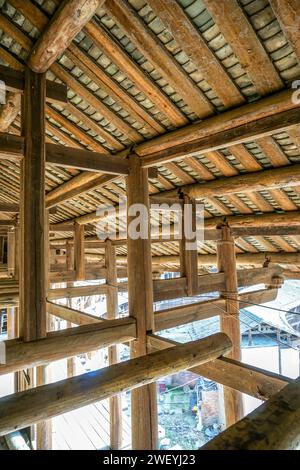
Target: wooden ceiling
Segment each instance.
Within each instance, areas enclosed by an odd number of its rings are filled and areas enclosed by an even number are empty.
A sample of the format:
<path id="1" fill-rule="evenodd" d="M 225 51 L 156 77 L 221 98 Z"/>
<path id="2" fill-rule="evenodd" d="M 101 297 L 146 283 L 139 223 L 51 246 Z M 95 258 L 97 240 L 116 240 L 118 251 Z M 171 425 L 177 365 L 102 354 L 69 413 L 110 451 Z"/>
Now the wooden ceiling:
<path id="1" fill-rule="evenodd" d="M 47 104 L 47 141 L 78 148 L 114 154 L 128 151 L 137 145 L 171 131 L 261 99 L 266 96 L 291 87 L 292 82 L 300 78 L 300 4 L 298 0 L 107 0 L 46 75 L 47 79 L 67 84 L 69 102 L 65 105 Z M 275 168 L 292 166 L 300 162 L 300 125 L 285 130 L 277 129 L 274 134 L 170 161 L 158 162 L 158 176 L 149 182 L 151 195 L 195 183 L 202 183 Z M 83 182 L 85 175 L 79 171 L 48 165 L 47 170 L 47 205 L 57 205 L 57 212 L 51 215 L 51 224 L 74 220 L 94 212 L 99 205 L 117 204 L 119 196 L 125 194 L 125 178 L 108 175 L 93 176 L 93 181 Z M 34 46 L 61 2 L 57 0 L 0 0 L 0 63 L 22 71 Z M 206 218 L 271 213 L 297 212 L 300 206 L 300 181 L 298 186 L 242 192 L 203 198 Z M 237 238 L 236 245 L 238 253 L 277 252 L 300 252 L 300 235 L 288 236 L 256 236 Z M 19 204 L 20 190 L 20 169 L 17 163 L 7 160 L 0 160 L 0 203 Z M 153 244 L 153 255 L 178 254 L 178 245 L 172 242 L 163 244 Z M 215 253 L 215 242 L 199 243 L 199 252 L 205 254 Z M 17 135 L 20 131 L 20 117 L 16 116 L 8 131 Z M 12 218 L 16 214 L 0 213 L 1 219 Z M 71 233 L 57 233 L 55 238 L 71 236 Z M 118 249 L 120 254 L 127 252 L 123 247 Z M 296 265 L 288 268 L 299 270 Z"/>

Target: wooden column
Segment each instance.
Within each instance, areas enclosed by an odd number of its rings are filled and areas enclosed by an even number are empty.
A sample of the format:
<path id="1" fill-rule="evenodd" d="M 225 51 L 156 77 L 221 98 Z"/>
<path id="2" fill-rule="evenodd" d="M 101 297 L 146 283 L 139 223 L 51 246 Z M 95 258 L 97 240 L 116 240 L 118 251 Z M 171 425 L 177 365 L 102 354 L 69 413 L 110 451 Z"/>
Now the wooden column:
<path id="1" fill-rule="evenodd" d="M 221 230 L 221 237 L 217 244 L 218 266 L 218 270 L 225 273 L 225 289 L 224 296 L 226 300 L 225 307 L 225 312 L 220 315 L 221 331 L 227 334 L 232 341 L 233 347 L 229 357 L 239 361 L 241 360 L 241 337 L 239 315 L 239 303 L 237 299 L 238 289 L 235 249 L 234 241 L 229 226 L 224 224 L 219 230 Z M 228 427 L 243 417 L 243 407 L 242 396 L 239 392 L 224 386 L 224 399 L 226 422 Z"/>
<path id="2" fill-rule="evenodd" d="M 46 79 L 45 74 L 37 74 L 25 69 L 25 87 L 22 119 L 23 123 L 23 132 L 25 140 L 25 147 L 22 176 L 22 188 L 20 214 L 21 218 L 21 240 L 22 264 L 20 288 L 21 296 L 21 305 L 23 324 L 23 334 L 24 340 L 28 341 L 46 336 L 46 279 L 45 256 L 45 113 Z"/>
<path id="3" fill-rule="evenodd" d="M 147 217 L 148 235 L 147 239 L 141 239 L 134 240 L 129 235 L 127 240 L 128 256 L 128 280 L 129 314 L 137 319 L 137 340 L 131 343 L 131 357 L 134 358 L 147 354 L 147 347 L 146 334 L 154 329 L 153 300 L 153 288 L 151 258 L 151 246 L 149 217 Z M 133 390 L 131 394 L 132 432 L 132 447 L 134 450 L 147 449 L 147 450 L 156 449 L 157 445 L 157 401 L 156 384 L 152 384 Z M 130 168 L 130 172 L 127 182 L 128 211 L 133 204 L 143 204 L 149 213 L 148 170 L 141 167 L 139 157 L 135 155 L 129 156 Z M 128 214 L 128 229 L 134 216 Z"/>
<path id="4" fill-rule="evenodd" d="M 116 258 L 116 249 L 110 240 L 107 240 L 105 250 L 105 261 L 107 272 L 107 293 L 106 297 L 107 309 L 107 319 L 112 320 L 118 318 L 118 286 Z M 122 446 L 122 396 L 120 395 L 109 398 L 110 414 L 110 445 L 111 449 L 120 449 Z M 108 347 L 109 365 L 115 364 L 119 362 L 119 356 L 118 345 Z"/>
<path id="5" fill-rule="evenodd" d="M 81 225 L 76 223 L 75 225 L 74 240 L 74 263 L 76 275 L 76 281 L 84 281 L 85 279 L 85 267 L 84 244 L 84 225 Z"/>
<path id="6" fill-rule="evenodd" d="M 4 252 L 4 237 L 2 236 L 0 236 L 0 263 L 3 264 Z"/>
<path id="7" fill-rule="evenodd" d="M 47 332 L 46 323 L 46 300 L 48 265 L 48 253 L 47 246 L 48 226 L 45 208 L 45 158 L 46 154 L 45 141 L 45 114 L 46 92 L 46 74 L 37 74 L 26 68 L 25 73 L 25 86 L 22 110 L 22 121 L 24 140 L 24 157 L 22 168 L 21 200 L 20 211 L 21 233 L 21 242 L 20 246 L 21 256 L 20 285 L 20 333 L 24 341 L 31 341 L 45 337 Z M 48 429 L 48 423 L 43 423 L 38 429 L 37 442 L 42 443 L 42 448 L 49 448 L 50 433 Z M 43 383 L 45 370 L 40 368 L 37 379 L 39 385 Z M 30 385 L 34 385 L 34 371 L 29 371 Z"/>
<path id="8" fill-rule="evenodd" d="M 187 287 L 187 295 L 190 296 L 196 295 L 198 290 L 198 256 L 197 249 L 192 249 L 191 244 L 196 243 L 196 237 L 191 239 L 190 238 L 191 231 L 196 232 L 196 204 L 195 200 L 190 198 L 186 195 L 184 195 L 183 213 L 182 222 L 182 238 L 180 241 L 180 254 L 181 276 L 186 277 Z"/>
<path id="9" fill-rule="evenodd" d="M 9 230 L 7 240 L 7 264 L 8 276 L 10 277 L 14 277 L 15 265 L 15 231 L 13 230 Z"/>

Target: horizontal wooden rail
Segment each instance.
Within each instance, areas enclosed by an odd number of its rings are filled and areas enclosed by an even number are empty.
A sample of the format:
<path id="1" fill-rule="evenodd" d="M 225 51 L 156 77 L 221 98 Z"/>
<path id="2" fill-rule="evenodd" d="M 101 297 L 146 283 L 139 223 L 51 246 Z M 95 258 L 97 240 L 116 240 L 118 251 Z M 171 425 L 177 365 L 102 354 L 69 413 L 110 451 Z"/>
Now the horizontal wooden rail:
<path id="1" fill-rule="evenodd" d="M 262 400 L 267 400 L 291 382 L 289 378 L 228 358 L 222 357 L 202 365 L 190 369 L 191 372 L 228 387 Z M 173 345 L 175 347 L 178 343 L 162 337 L 154 335 L 148 335 L 148 346 L 150 351 L 155 351 L 168 348 Z"/>
<path id="2" fill-rule="evenodd" d="M 210 361 L 230 352 L 232 344 L 229 338 L 222 332 L 203 339 L 171 348 L 167 351 L 160 351 L 107 367 L 98 371 L 85 374 L 58 382 L 4 397 L 0 399 L 0 435 L 4 435 L 47 419 L 111 397 L 128 390 L 154 382 L 162 377 L 182 371 Z"/>
<path id="3" fill-rule="evenodd" d="M 134 340 L 136 337 L 136 322 L 134 318 L 127 317 L 116 320 L 108 320 L 102 323 L 98 321 L 97 324 L 92 324 L 64 330 L 57 332 L 49 333 L 46 338 L 28 342 L 23 342 L 19 340 L 11 340 L 4 342 L 6 353 L 6 364 L 0 365 L 0 375 L 46 364 L 53 361 L 75 356 L 79 354 L 107 347 L 112 345 Z"/>
<path id="4" fill-rule="evenodd" d="M 221 434 L 201 448 L 201 450 L 299 450 L 300 436 L 300 377 L 297 380 L 293 381 L 255 410 L 243 419 L 223 432 Z"/>
<path id="5" fill-rule="evenodd" d="M 173 328 L 177 326 L 209 318 L 220 315 L 225 308 L 225 299 L 218 298 L 212 300 L 197 302 L 190 304 L 183 305 L 162 310 L 155 312 L 155 330 L 158 331 L 165 329 Z M 252 303 L 263 304 L 275 300 L 278 293 L 278 289 L 265 289 L 248 293 L 240 294 L 239 297 L 242 301 L 240 308 L 247 308 L 247 301 Z"/>

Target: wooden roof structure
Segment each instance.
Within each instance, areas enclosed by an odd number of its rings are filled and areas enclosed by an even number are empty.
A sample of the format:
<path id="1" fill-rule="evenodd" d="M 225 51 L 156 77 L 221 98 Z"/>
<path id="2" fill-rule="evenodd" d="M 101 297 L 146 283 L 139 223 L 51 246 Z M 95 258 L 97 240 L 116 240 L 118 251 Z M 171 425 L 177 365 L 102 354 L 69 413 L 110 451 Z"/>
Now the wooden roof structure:
<path id="1" fill-rule="evenodd" d="M 81 1 L 39 0 L 0 0 L 0 79 L 6 86 L 6 101 L 0 109 L 0 239 L 15 240 L 18 228 L 30 223 L 23 215 L 30 215 L 33 225 L 45 206 L 50 215 L 50 282 L 72 282 L 76 280 L 106 279 L 107 285 L 116 287 L 119 278 L 128 276 L 127 289 L 138 296 L 130 270 L 150 289 L 148 268 L 154 272 L 181 272 L 181 280 L 163 284 L 154 280 L 154 301 L 180 297 L 183 292 L 190 296 L 205 292 L 205 279 L 197 275 L 210 276 L 211 268 L 217 265 L 221 275 L 229 269 L 230 279 L 214 278 L 209 291 L 237 292 L 239 286 L 259 284 L 259 279 L 273 289 L 278 287 L 280 276 L 300 278 L 300 98 L 297 88 L 300 78 L 300 4 L 298 0 L 92 0 Z M 205 238 L 190 258 L 174 237 L 162 243 L 160 239 L 146 248 L 143 244 L 135 246 L 118 236 L 108 244 L 96 238 L 97 210 L 117 206 L 124 195 L 131 188 L 130 201 L 144 200 L 142 185 L 152 201 L 196 201 L 204 204 Z M 29 269 L 29 264 L 16 268 L 16 249 L 8 260 L 8 271 L 15 275 L 0 288 L 0 300 L 7 306 L 22 304 L 22 290 L 26 291 L 26 278 L 21 276 L 24 285 L 18 286 L 17 270 Z M 137 346 L 133 356 L 141 369 L 149 366 L 156 378 L 160 372 L 147 362 L 145 335 L 155 327 L 148 296 L 139 300 L 149 313 L 138 328 Z M 36 318 L 25 320 L 25 341 L 35 341 L 46 336 L 45 316 L 35 306 Z M 134 321 L 125 326 L 121 323 L 106 345 L 111 346 L 135 338 Z M 48 298 L 48 313 L 66 316 L 71 323 L 80 323 L 83 317 L 66 313 L 50 302 L 64 294 L 53 292 Z M 210 348 L 212 359 L 231 348 L 222 336 Z M 233 341 L 232 360 L 240 361 L 234 327 L 225 321 L 225 330 Z M 136 395 L 136 405 L 152 395 L 152 385 L 144 385 Z M 38 156 L 38 145 L 43 145 L 45 160 L 41 166 L 31 163 L 28 154 Z M 37 229 L 31 240 L 32 252 L 45 251 Z M 232 419 L 238 416 L 239 399 L 234 394 L 229 398 Z M 150 263 L 140 267 L 133 266 L 133 257 L 142 252 Z M 116 321 L 116 298 L 109 290 L 111 315 L 107 320 Z M 135 437 L 137 448 L 146 442 L 153 444 L 149 436 Z M 109 224 L 119 234 L 124 228 L 122 219 Z M 222 253 L 222 248 L 233 237 L 234 251 Z M 180 371 L 183 366 L 175 346 L 173 359 Z M 45 117 L 44 143 L 35 136 L 43 134 L 43 122 L 36 114 Z M 119 384 L 115 384 L 102 397 L 117 393 Z M 0 432 L 9 430 L 11 425 L 2 424 L 0 403 Z M 164 219 L 152 214 L 156 226 L 163 225 Z M 186 366 L 192 347 L 185 346 Z M 265 276 L 260 273 L 271 263 L 271 271 Z M 182 249 L 185 254 L 185 270 L 183 276 Z M 229 223 L 230 235 L 225 231 L 224 222 Z M 63 293 L 72 296 L 72 285 Z M 110 364 L 118 362 L 113 351 Z M 46 296 L 41 287 L 44 306 L 46 310 Z M 12 352 L 11 365 L 19 354 Z M 73 245 L 75 262 L 71 270 Z M 33 201 L 32 191 L 41 198 Z M 39 292 L 39 280 L 37 275 L 35 287 Z M 12 400 L 11 409 L 20 409 Z M 229 268 L 223 265 L 227 255 Z M 244 268 L 236 273 L 236 265 Z M 198 354 L 203 358 L 200 344 Z M 28 279 L 27 290 L 32 289 Z"/>

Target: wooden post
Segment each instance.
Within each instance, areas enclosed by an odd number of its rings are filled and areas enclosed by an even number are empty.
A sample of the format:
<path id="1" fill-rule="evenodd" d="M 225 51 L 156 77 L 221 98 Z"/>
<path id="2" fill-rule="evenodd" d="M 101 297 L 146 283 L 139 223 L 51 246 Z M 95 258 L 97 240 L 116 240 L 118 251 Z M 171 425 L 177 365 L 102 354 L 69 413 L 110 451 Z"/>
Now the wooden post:
<path id="1" fill-rule="evenodd" d="M 0 263 L 3 264 L 4 252 L 4 237 L 2 236 L 0 236 Z"/>
<path id="2" fill-rule="evenodd" d="M 134 240 L 128 235 L 127 239 L 128 259 L 128 282 L 129 314 L 137 319 L 137 340 L 131 343 L 131 357 L 135 358 L 147 354 L 147 345 L 146 334 L 154 329 L 153 300 L 153 288 L 151 258 L 151 243 L 149 217 L 148 169 L 142 169 L 139 157 L 133 154 L 129 158 L 130 170 L 127 183 L 128 212 L 134 204 L 142 204 L 148 212 L 145 223 L 148 229 L 148 238 Z M 132 412 L 132 446 L 134 450 L 156 449 L 158 428 L 157 419 L 157 402 L 156 383 L 133 390 L 131 394 Z M 128 230 L 135 216 L 128 214 Z"/>
<path id="3" fill-rule="evenodd" d="M 21 335 L 24 341 L 30 341 L 45 337 L 47 332 L 46 325 L 46 300 L 48 265 L 48 253 L 47 246 L 48 226 L 45 208 L 45 163 L 46 159 L 45 132 L 46 74 L 37 74 L 26 68 L 25 73 L 25 85 L 22 115 L 22 121 L 24 140 L 24 159 L 22 165 L 22 177 L 20 215 L 21 225 L 21 261 L 20 284 L 20 307 L 21 319 L 20 323 Z M 42 443 L 42 448 L 49 448 L 51 433 L 47 422 L 38 427 L 37 443 Z M 40 368 L 37 379 L 39 385 L 43 383 L 45 370 Z M 34 371 L 30 371 L 31 387 L 34 383 Z"/>
<path id="4" fill-rule="evenodd" d="M 197 248 L 193 249 L 191 245 L 196 242 L 196 237 L 191 239 L 189 237 L 191 231 L 196 234 L 196 204 L 195 200 L 190 198 L 186 195 L 184 195 L 184 199 L 182 221 L 182 238 L 180 241 L 180 255 L 181 273 L 181 277 L 186 277 L 187 287 L 187 295 L 190 296 L 196 295 L 198 290 L 198 257 Z"/>
<path id="5" fill-rule="evenodd" d="M 26 68 L 25 75 L 25 86 L 23 112 L 22 118 L 25 143 L 22 178 L 21 208 L 20 206 L 22 239 L 21 243 L 22 259 L 22 265 L 20 289 L 21 295 L 21 306 L 23 322 L 23 338 L 27 341 L 43 337 L 46 333 L 46 279 L 45 256 L 45 114 L 46 78 L 44 74 L 35 74 Z"/>
<path id="6" fill-rule="evenodd" d="M 15 232 L 14 230 L 10 230 L 8 231 L 7 244 L 7 264 L 8 276 L 10 277 L 14 277 L 15 267 Z"/>
<path id="7" fill-rule="evenodd" d="M 118 281 L 117 276 L 116 253 L 116 249 L 110 240 L 107 239 L 105 253 L 105 260 L 107 272 L 107 293 L 106 297 L 107 309 L 107 319 L 112 320 L 118 318 Z M 122 447 L 122 395 L 117 395 L 110 398 L 109 402 L 110 410 L 110 448 L 116 450 Z M 119 362 L 119 356 L 118 345 L 108 347 L 109 365 L 115 364 Z"/>
<path id="8" fill-rule="evenodd" d="M 76 281 L 84 281 L 85 279 L 85 267 L 84 244 L 84 225 L 81 225 L 76 223 L 75 225 L 74 240 L 74 261 L 76 276 Z"/>
<path id="9" fill-rule="evenodd" d="M 220 315 L 221 331 L 227 334 L 232 341 L 233 347 L 229 357 L 239 361 L 241 360 L 241 337 L 239 315 L 239 303 L 237 299 L 238 291 L 238 285 L 234 241 L 229 226 L 224 224 L 221 228 L 221 237 L 217 244 L 218 266 L 219 272 L 224 272 L 225 276 L 225 289 L 224 296 L 226 300 L 225 312 Z M 226 423 L 228 427 L 243 417 L 243 408 L 242 395 L 238 392 L 227 387 L 224 387 L 224 399 Z"/>

